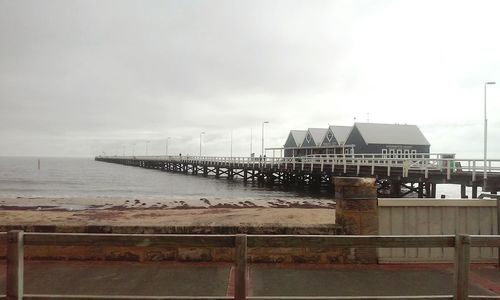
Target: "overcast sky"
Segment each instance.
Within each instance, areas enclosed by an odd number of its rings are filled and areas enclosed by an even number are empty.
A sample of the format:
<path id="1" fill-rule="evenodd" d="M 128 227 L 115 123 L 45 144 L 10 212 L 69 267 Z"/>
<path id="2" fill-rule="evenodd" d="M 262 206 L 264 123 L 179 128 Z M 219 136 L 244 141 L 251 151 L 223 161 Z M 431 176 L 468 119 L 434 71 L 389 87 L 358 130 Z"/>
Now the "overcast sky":
<path id="1" fill-rule="evenodd" d="M 171 137 L 169 153 L 198 154 L 200 133 L 204 131 L 203 155 L 229 155 L 231 130 L 233 134 L 233 155 L 247 156 L 250 151 L 250 133 L 253 129 L 253 151 L 260 154 L 262 121 L 266 121 L 266 147 L 283 145 L 290 129 L 302 129 L 332 125 L 352 125 L 354 121 L 417 124 L 429 141 L 433 152 L 457 152 L 462 156 L 481 156 L 483 145 L 484 81 L 500 81 L 500 1 L 141 1 L 36 1 L 0 0 L 0 155 L 59 156 L 92 156 L 98 154 L 131 154 L 135 143 L 135 155 L 144 153 L 149 140 L 149 154 L 165 154 L 165 137 Z M 500 158 L 500 85 L 488 86 L 489 152 Z"/>

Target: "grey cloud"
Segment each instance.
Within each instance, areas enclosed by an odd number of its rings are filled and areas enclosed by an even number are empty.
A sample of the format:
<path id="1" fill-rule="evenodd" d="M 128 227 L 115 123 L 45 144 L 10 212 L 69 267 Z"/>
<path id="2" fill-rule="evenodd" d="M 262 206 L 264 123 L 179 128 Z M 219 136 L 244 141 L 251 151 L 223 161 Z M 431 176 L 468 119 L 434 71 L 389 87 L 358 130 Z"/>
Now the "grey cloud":
<path id="1" fill-rule="evenodd" d="M 384 98 L 386 94 L 369 88 L 370 82 L 384 82 L 384 88 L 393 88 L 391 76 L 378 69 L 374 73 L 363 59 L 375 54 L 363 42 L 373 37 L 363 35 L 364 30 L 377 26 L 381 19 L 392 10 L 403 15 L 410 10 L 397 11 L 401 5 L 390 1 L 343 2 L 339 1 L 93 1 L 0 1 L 0 155 L 24 154 L 87 155 L 108 149 L 115 152 L 151 140 L 151 150 L 161 154 L 165 137 L 172 136 L 172 151 L 197 153 L 200 131 L 206 131 L 205 141 L 208 153 L 228 153 L 229 131 L 233 130 L 235 152 L 248 153 L 250 127 L 254 130 L 255 150 L 259 149 L 260 123 L 265 120 L 272 121 L 267 128 L 267 144 L 275 146 L 281 145 L 289 129 L 326 126 L 330 123 L 350 125 L 355 115 L 362 120 L 371 107 L 390 107 L 387 112 L 380 108 L 379 118 L 381 122 L 394 122 L 403 119 L 420 122 L 419 114 L 404 115 L 408 107 L 395 108 L 394 103 L 403 102 L 411 93 Z M 421 122 L 438 144 L 448 136 L 443 133 L 447 128 Z M 391 57 L 379 58 L 389 70 L 401 70 L 391 65 L 421 54 L 408 52 L 391 62 Z M 465 82 L 476 82 L 484 63 L 478 64 L 477 73 L 461 76 Z M 396 54 L 398 49 L 382 44 L 373 44 L 374 49 L 385 49 Z M 411 76 L 415 70 L 409 69 L 399 77 Z M 388 32 L 379 31 L 375 34 L 383 38 Z M 441 113 L 433 112 L 432 117 L 442 117 Z M 467 87 L 467 83 L 459 81 L 459 87 Z M 453 28 L 452 22 L 445 28 Z"/>

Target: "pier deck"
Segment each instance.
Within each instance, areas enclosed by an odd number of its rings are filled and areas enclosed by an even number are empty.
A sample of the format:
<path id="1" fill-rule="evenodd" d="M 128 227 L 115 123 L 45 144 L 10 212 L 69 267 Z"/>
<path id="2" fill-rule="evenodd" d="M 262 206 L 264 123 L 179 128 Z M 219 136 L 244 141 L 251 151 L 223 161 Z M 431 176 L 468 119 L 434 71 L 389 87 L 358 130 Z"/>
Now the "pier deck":
<path id="1" fill-rule="evenodd" d="M 278 184 L 318 187 L 322 185 L 331 185 L 335 176 L 353 176 L 376 177 L 380 196 L 402 197 L 412 194 L 422 197 L 436 198 L 436 184 L 447 183 L 458 184 L 462 185 L 462 198 L 466 198 L 465 187 L 472 187 L 472 198 L 477 198 L 478 187 L 486 185 L 486 191 L 497 193 L 500 189 L 500 160 L 490 159 L 484 164 L 483 160 L 477 159 L 442 159 L 439 155 L 429 154 L 412 154 L 411 157 L 391 158 L 378 154 L 365 154 L 361 155 L 335 155 L 304 157 L 270 157 L 266 158 L 240 157 L 142 156 L 99 156 L 94 159 L 100 161 L 188 174 L 221 177 L 229 179 L 240 178 L 245 182 L 250 181 L 269 185 Z"/>

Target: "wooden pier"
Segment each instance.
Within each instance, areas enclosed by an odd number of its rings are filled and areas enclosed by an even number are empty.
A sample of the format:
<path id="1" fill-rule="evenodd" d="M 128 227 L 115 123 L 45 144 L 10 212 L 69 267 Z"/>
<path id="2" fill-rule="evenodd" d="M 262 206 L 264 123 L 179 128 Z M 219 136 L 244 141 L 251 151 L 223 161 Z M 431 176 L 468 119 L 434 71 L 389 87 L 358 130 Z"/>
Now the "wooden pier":
<path id="1" fill-rule="evenodd" d="M 187 156 L 97 156 L 94 160 L 192 175 L 214 176 L 218 178 L 234 179 L 239 178 L 246 182 L 256 182 L 260 184 L 292 186 L 315 188 L 333 185 L 333 178 L 339 176 L 353 176 L 376 177 L 379 195 L 386 197 L 401 197 L 410 196 L 422 198 L 436 198 L 436 184 L 448 183 L 461 185 L 461 198 L 478 198 L 478 187 L 486 186 L 486 191 L 495 194 L 500 190 L 500 160 L 492 159 L 488 160 L 486 164 L 480 159 L 443 159 L 437 154 L 412 154 L 405 157 L 391 158 L 386 155 L 378 154 L 361 154 L 359 155 L 323 155 L 303 157 L 267 157 L 262 158 L 248 157 L 209 157 Z M 472 195 L 466 195 L 466 187 L 472 187 Z"/>

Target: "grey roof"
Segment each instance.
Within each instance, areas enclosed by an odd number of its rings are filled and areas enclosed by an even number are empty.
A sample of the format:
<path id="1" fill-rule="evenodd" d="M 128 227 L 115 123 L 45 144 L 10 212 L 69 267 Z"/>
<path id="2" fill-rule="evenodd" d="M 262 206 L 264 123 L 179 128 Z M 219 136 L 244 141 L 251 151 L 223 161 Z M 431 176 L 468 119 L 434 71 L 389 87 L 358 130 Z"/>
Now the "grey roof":
<path id="1" fill-rule="evenodd" d="M 291 130 L 290 133 L 292 136 L 295 142 L 297 147 L 300 147 L 302 144 L 306 135 L 307 131 L 308 130 Z"/>
<path id="2" fill-rule="evenodd" d="M 339 145 L 341 145 L 345 144 L 350 133 L 353 127 L 354 126 L 341 126 L 331 125 L 333 126 L 329 126 L 329 127 L 336 139 Z"/>
<path id="3" fill-rule="evenodd" d="M 395 144 L 418 145 L 430 145 L 429 143 L 418 127 L 414 125 L 387 124 L 369 123 L 355 123 L 354 125 L 359 131 L 361 135 L 367 144 Z"/>
<path id="4" fill-rule="evenodd" d="M 328 130 L 328 128 L 309 128 L 308 130 L 311 135 L 311 136 L 314 141 L 316 146 L 318 146 L 322 143 L 325 136 Z"/>

